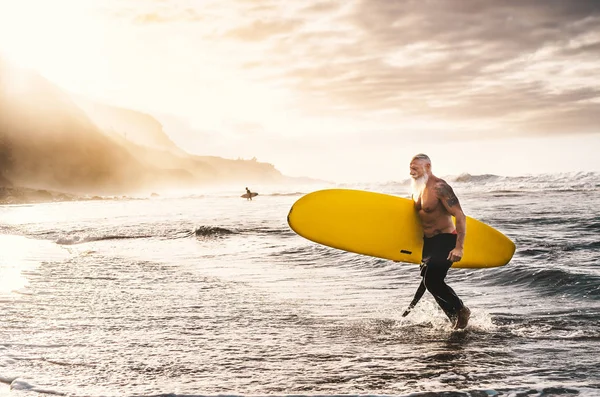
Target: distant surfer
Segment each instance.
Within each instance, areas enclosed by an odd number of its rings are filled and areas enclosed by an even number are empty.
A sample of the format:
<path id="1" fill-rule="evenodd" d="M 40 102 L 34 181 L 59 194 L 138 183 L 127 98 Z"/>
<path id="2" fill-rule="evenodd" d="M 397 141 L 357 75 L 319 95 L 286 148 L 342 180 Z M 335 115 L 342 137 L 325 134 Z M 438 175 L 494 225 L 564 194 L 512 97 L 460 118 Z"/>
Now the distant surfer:
<path id="1" fill-rule="evenodd" d="M 252 193 L 247 186 L 245 189 L 246 190 L 247 200 L 252 200 Z"/>
<path id="2" fill-rule="evenodd" d="M 463 256 L 463 249 L 466 232 L 466 217 L 452 188 L 443 180 L 432 174 L 430 158 L 424 154 L 417 154 L 411 159 L 410 170 L 414 203 L 420 219 L 424 235 L 424 243 L 422 253 L 421 275 L 423 278 L 413 300 L 402 316 L 406 316 L 418 302 L 426 290 L 432 294 L 438 304 L 450 319 L 454 329 L 462 329 L 467 326 L 470 316 L 470 311 L 463 303 L 451 287 L 446 284 L 444 280 L 452 264 L 461 260 Z M 453 223 L 452 216 L 456 218 L 456 228 Z"/>

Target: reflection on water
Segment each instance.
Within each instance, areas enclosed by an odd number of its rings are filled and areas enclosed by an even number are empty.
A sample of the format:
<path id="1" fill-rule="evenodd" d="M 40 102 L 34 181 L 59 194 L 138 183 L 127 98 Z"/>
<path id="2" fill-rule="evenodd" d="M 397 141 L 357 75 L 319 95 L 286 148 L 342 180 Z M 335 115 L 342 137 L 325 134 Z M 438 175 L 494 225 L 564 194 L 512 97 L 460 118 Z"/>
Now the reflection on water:
<path id="1" fill-rule="evenodd" d="M 27 279 L 22 275 L 20 270 L 13 267 L 5 266 L 5 261 L 3 257 L 0 261 L 0 294 L 6 294 L 16 290 L 19 290 L 27 285 Z"/>
<path id="2" fill-rule="evenodd" d="M 33 270 L 43 261 L 61 259 L 68 256 L 68 252 L 52 243 L 47 241 L 34 240 L 18 236 L 0 235 L 0 295 L 5 296 L 25 288 L 28 284 L 26 273 Z"/>

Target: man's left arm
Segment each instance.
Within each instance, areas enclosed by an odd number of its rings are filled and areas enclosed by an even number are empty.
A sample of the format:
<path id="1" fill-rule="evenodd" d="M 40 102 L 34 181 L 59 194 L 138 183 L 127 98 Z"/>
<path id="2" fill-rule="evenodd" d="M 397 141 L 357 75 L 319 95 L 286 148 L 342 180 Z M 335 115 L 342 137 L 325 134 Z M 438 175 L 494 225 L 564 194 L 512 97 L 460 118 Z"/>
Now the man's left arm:
<path id="1" fill-rule="evenodd" d="M 455 248 L 449 253 L 448 260 L 452 262 L 457 262 L 462 259 L 464 251 L 464 242 L 466 234 L 466 217 L 460 205 L 460 203 L 453 190 L 445 181 L 442 181 L 438 184 L 437 189 L 438 197 L 448 212 L 455 218 L 456 222 L 455 224 L 457 233 L 457 240 Z"/>

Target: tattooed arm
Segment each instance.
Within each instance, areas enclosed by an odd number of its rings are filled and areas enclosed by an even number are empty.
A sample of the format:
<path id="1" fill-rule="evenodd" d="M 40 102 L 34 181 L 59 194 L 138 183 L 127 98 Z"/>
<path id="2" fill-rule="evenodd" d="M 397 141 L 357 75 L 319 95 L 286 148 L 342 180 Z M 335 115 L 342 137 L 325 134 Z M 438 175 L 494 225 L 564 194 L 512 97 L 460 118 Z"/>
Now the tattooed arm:
<path id="1" fill-rule="evenodd" d="M 455 217 L 456 222 L 457 240 L 455 249 L 450 252 L 448 259 L 453 262 L 458 262 L 463 257 L 464 241 L 466 233 L 466 217 L 461 207 L 458 199 L 451 188 L 445 181 L 441 180 L 436 186 L 436 190 L 438 198 L 450 214 Z"/>

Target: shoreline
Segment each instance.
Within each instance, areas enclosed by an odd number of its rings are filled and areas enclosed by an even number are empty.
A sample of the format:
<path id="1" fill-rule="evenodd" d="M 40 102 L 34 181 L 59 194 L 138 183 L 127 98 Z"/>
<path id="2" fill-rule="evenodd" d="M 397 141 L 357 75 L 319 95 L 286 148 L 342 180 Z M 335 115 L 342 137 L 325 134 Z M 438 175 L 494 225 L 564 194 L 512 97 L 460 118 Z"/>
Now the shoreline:
<path id="1" fill-rule="evenodd" d="M 118 199 L 126 197 L 110 196 L 105 197 L 97 195 L 80 195 L 56 191 L 44 189 L 40 189 L 21 187 L 12 187 L 0 186 L 0 205 L 10 205 L 29 204 L 46 203 L 72 201 L 84 201 L 107 200 Z"/>

